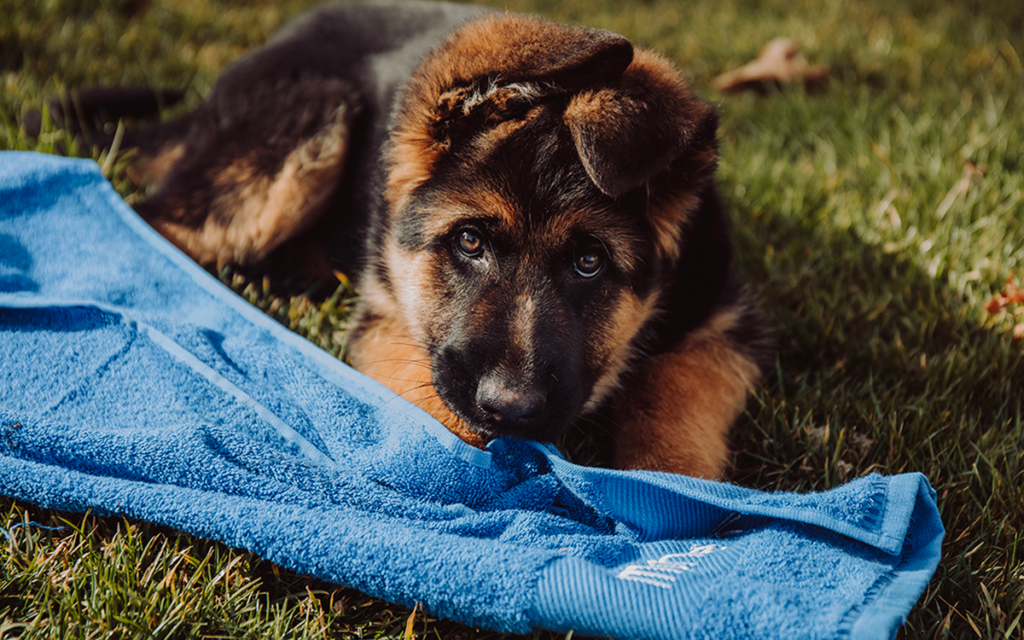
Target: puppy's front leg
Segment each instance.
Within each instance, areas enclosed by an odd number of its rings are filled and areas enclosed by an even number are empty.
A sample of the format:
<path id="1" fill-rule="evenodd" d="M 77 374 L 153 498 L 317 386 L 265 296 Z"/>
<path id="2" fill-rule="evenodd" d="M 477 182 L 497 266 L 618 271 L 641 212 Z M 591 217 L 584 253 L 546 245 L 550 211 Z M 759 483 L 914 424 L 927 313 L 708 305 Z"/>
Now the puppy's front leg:
<path id="1" fill-rule="evenodd" d="M 742 410 L 748 393 L 761 377 L 761 370 L 749 351 L 729 333 L 739 319 L 735 310 L 719 312 L 704 326 L 688 336 L 677 349 L 642 361 L 613 400 L 610 408 L 617 430 L 614 457 L 614 466 L 621 469 L 647 469 L 672 472 L 710 479 L 720 479 L 728 465 L 728 431 Z"/>

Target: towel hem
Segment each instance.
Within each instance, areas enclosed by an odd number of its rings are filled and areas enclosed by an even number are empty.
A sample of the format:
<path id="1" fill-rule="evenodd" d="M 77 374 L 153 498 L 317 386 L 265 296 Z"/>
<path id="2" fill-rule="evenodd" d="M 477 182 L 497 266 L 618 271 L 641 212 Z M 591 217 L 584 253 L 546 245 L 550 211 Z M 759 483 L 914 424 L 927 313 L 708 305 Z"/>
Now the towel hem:
<path id="1" fill-rule="evenodd" d="M 908 531 L 912 526 L 919 531 L 931 533 L 931 537 L 918 544 L 913 544 L 909 537 L 904 542 L 899 563 L 878 577 L 865 593 L 861 602 L 852 606 L 843 617 L 837 629 L 837 637 L 859 640 L 888 640 L 894 638 L 931 580 L 941 558 L 941 546 L 945 531 L 936 513 L 927 511 L 921 503 L 924 498 L 934 500 L 934 492 L 925 479 L 918 482 L 918 491 L 912 494 L 912 512 L 906 515 Z"/>

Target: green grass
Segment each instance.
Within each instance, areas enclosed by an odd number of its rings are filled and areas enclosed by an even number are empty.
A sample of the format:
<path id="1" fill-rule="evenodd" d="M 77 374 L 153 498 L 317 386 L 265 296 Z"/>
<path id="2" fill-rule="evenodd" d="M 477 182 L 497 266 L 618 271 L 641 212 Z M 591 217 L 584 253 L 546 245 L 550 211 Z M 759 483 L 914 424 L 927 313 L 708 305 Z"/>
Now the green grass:
<path id="1" fill-rule="evenodd" d="M 741 262 L 777 329 L 780 351 L 776 371 L 754 397 L 736 430 L 733 481 L 765 490 L 820 490 L 867 473 L 925 472 L 936 489 L 947 534 L 942 565 L 900 635 L 906 638 L 1024 638 L 1024 345 L 1013 340 L 1013 328 L 1024 321 L 1024 304 L 990 314 L 984 307 L 1015 269 L 1024 283 L 1024 6 L 1017 0 L 981 2 L 752 0 L 650 0 L 630 6 L 608 0 L 508 0 L 507 7 L 616 30 L 675 59 L 723 112 L 721 188 L 732 204 Z M 0 546 L 0 637 L 404 637 L 410 611 L 282 571 L 249 555 L 142 523 L 46 512 L 6 501 L 5 527 L 28 521 L 67 527 L 59 532 L 20 526 Z M 182 0 L 115 0 L 0 0 L 0 149 L 52 149 L 66 137 L 51 129 L 37 142 L 18 130 L 25 112 L 66 87 L 103 83 L 187 87 L 190 107 L 203 100 L 223 65 L 265 38 L 307 3 L 299 0 L 195 3 Z M 724 97 L 711 89 L 713 77 L 755 56 L 763 43 L 776 36 L 793 37 L 812 61 L 832 68 L 830 84 L 815 94 L 793 89 Z M 345 284 L 327 301 L 280 294 L 274 284 L 225 273 L 221 276 L 252 302 L 336 355 L 343 352 L 348 290 Z M 414 635 L 444 638 L 487 638 L 488 634 L 415 614 Z M 111 162 L 110 178 L 127 198 L 137 197 L 123 174 L 124 158 Z"/>

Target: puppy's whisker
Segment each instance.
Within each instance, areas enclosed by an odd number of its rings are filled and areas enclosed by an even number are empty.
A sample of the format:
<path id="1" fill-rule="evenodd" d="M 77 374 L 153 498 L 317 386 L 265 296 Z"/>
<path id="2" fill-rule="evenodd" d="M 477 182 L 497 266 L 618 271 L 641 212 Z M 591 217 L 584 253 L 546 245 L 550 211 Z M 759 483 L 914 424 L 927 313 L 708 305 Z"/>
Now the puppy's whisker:
<path id="1" fill-rule="evenodd" d="M 399 392 L 395 392 L 400 395 L 409 394 L 423 389 L 432 388 L 433 386 L 431 382 L 423 383 L 417 380 L 398 380 L 396 381 L 411 383 L 419 383 L 412 386 L 408 387 Z"/>
<path id="2" fill-rule="evenodd" d="M 379 369 L 389 365 L 412 366 L 417 366 L 430 370 L 430 364 L 418 360 L 392 359 L 382 359 L 361 364 L 360 370 L 365 372 L 371 370 L 371 367 L 375 367 Z"/>
<path id="3" fill-rule="evenodd" d="M 397 340 L 393 340 L 392 343 L 399 346 L 403 346 L 419 348 L 427 350 L 429 346 L 426 342 L 409 341 Z"/>
<path id="4" fill-rule="evenodd" d="M 413 391 L 424 388 L 425 387 L 418 387 L 420 388 L 407 390 L 400 393 L 396 393 L 394 397 L 384 402 L 382 406 L 385 406 L 397 399 L 401 399 L 416 404 L 429 400 L 433 400 L 435 399 L 440 400 L 440 396 L 436 392 L 422 397 L 417 397 L 415 400 L 405 397 Z"/>

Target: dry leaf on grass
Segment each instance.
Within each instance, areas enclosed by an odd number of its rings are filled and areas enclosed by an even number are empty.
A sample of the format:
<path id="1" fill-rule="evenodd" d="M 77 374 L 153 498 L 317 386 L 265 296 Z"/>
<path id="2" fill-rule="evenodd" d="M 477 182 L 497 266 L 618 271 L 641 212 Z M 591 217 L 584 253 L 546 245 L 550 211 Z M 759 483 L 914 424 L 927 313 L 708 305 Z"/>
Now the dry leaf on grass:
<path id="1" fill-rule="evenodd" d="M 1004 290 L 995 296 L 985 307 L 986 311 L 990 313 L 996 313 L 1013 303 L 1024 303 L 1024 289 L 1016 285 L 1014 281 L 1014 273 L 1012 270 L 1006 282 Z M 1017 333 L 1017 327 L 1015 327 L 1015 338 Z"/>
<path id="2" fill-rule="evenodd" d="M 801 81 L 809 87 L 823 84 L 828 78 L 828 70 L 824 67 L 811 67 L 807 60 L 799 51 L 799 46 L 794 42 L 786 38 L 778 38 L 769 42 L 762 50 L 758 58 L 738 69 L 721 75 L 715 81 L 718 89 L 725 92 L 734 92 L 746 89 L 763 89 L 766 83 L 788 84 Z"/>

